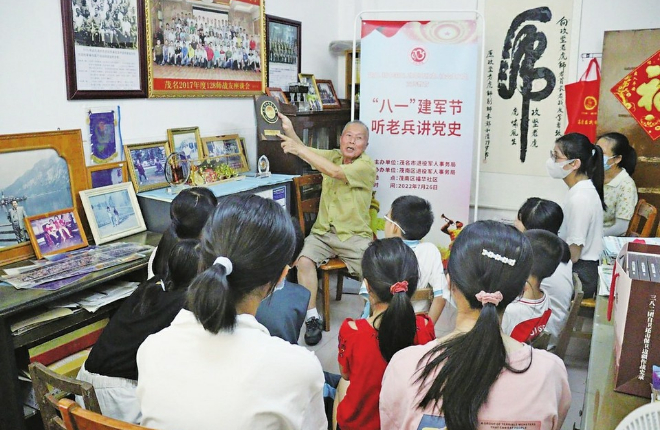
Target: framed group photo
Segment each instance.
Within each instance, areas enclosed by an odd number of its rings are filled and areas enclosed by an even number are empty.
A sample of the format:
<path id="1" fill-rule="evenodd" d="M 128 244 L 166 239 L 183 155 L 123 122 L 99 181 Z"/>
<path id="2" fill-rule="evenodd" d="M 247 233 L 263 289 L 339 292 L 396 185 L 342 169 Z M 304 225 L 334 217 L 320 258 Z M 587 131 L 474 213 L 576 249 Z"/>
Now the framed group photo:
<path id="1" fill-rule="evenodd" d="M 331 80 L 316 80 L 320 98 L 324 109 L 340 108 L 340 103 L 338 98 L 334 87 Z"/>
<path id="2" fill-rule="evenodd" d="M 150 97 L 189 97 L 250 96 L 263 93 L 266 87 L 264 18 L 264 0 L 187 1 L 173 0 L 144 0 L 146 4 L 146 36 L 147 42 L 146 61 L 148 69 L 148 88 Z"/>
<path id="3" fill-rule="evenodd" d="M 117 163 L 109 163 L 88 167 L 89 181 L 91 188 L 95 188 L 122 183 L 128 181 L 127 162 L 119 162 Z"/>
<path id="4" fill-rule="evenodd" d="M 268 65 L 267 69 L 268 77 L 268 87 L 278 88 L 288 90 L 289 84 L 297 82 L 298 75 L 301 71 L 301 22 L 273 16 L 266 14 L 266 40 Z"/>
<path id="5" fill-rule="evenodd" d="M 140 210 L 135 192 L 129 182 L 120 184 L 88 190 L 81 191 L 80 196 L 94 240 L 97 245 L 138 233 L 146 230 L 146 226 Z"/>
<path id="6" fill-rule="evenodd" d="M 147 87 L 146 50 L 144 20 L 144 0 L 126 0 L 121 2 L 110 0 L 61 0 L 67 94 L 67 99 L 106 99 L 147 97 Z"/>
<path id="7" fill-rule="evenodd" d="M 26 218 L 26 226 L 36 257 L 40 259 L 46 256 L 86 247 L 88 242 L 78 215 L 74 207 L 47 213 Z"/>
<path id="8" fill-rule="evenodd" d="M 165 175 L 165 166 L 167 158 L 170 153 L 169 146 L 167 141 L 128 145 L 124 147 L 126 161 L 129 169 L 132 183 L 136 192 L 140 192 L 158 188 L 162 188 L 168 185 Z"/>

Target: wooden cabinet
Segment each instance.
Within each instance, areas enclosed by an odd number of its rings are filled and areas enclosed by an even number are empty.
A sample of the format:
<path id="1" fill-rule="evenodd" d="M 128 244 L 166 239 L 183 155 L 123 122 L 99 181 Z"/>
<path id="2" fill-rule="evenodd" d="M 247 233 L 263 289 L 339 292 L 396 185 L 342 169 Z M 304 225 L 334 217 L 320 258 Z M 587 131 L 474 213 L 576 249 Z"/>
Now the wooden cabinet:
<path id="1" fill-rule="evenodd" d="M 341 109 L 329 109 L 322 111 L 300 112 L 287 115 L 291 120 L 297 135 L 301 138 L 305 145 L 320 149 L 333 149 L 339 147 L 339 141 L 343 128 L 350 119 L 350 107 L 342 105 Z M 269 159 L 271 172 L 284 174 L 301 175 L 316 172 L 311 166 L 296 156 L 283 153 L 279 141 L 257 141 L 257 157 L 264 155 Z"/>

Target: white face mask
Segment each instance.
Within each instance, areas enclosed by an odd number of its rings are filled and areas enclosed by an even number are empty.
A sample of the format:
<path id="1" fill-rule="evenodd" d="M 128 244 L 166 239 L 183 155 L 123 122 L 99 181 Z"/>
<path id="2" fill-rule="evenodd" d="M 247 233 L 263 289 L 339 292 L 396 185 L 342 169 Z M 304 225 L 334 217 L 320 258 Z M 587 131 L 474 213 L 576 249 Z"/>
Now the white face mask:
<path id="1" fill-rule="evenodd" d="M 546 166 L 548 173 L 552 178 L 559 179 L 563 179 L 569 175 L 573 171 L 572 169 L 568 170 L 564 170 L 563 167 L 568 164 L 575 160 L 567 160 L 559 162 L 555 162 L 552 158 L 548 158 L 546 162 Z"/>

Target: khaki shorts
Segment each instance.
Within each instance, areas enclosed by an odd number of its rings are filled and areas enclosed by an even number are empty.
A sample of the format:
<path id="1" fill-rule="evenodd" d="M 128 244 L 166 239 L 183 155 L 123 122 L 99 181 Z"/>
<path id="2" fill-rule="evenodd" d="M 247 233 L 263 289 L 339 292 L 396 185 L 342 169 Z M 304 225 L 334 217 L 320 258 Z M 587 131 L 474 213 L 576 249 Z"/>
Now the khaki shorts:
<path id="1" fill-rule="evenodd" d="M 310 234 L 305 240 L 300 256 L 304 256 L 315 262 L 317 267 L 332 258 L 337 257 L 341 259 L 346 265 L 351 274 L 360 278 L 362 277 L 361 263 L 363 255 L 372 240 L 359 236 L 354 236 L 342 242 L 334 232 L 329 232 L 322 235 Z"/>

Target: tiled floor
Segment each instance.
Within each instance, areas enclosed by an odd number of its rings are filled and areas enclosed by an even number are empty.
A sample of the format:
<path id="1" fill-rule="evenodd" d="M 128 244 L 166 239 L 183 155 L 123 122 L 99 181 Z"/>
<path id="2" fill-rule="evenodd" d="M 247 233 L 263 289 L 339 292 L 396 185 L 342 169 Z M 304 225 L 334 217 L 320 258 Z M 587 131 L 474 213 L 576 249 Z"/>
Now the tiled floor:
<path id="1" fill-rule="evenodd" d="M 344 293 L 340 302 L 334 301 L 334 290 L 331 294 L 331 326 L 329 332 L 324 332 L 320 343 L 312 347 L 307 346 L 308 349 L 314 351 L 318 357 L 324 370 L 334 373 L 338 373 L 337 354 L 338 328 L 346 317 L 358 318 L 364 308 L 364 300 L 355 294 L 346 293 L 346 291 L 357 291 L 357 286 L 351 284 L 356 281 L 344 279 Z M 572 404 L 565 421 L 562 430 L 568 430 L 579 429 L 581 421 L 580 413 L 583 403 L 587 373 L 589 353 L 589 341 L 582 339 L 573 338 L 570 342 L 565 359 L 572 395 Z M 440 336 L 450 331 L 455 319 L 454 309 L 448 306 L 441 317 L 436 326 L 436 334 Z M 305 345 L 301 332 L 300 345 Z"/>

